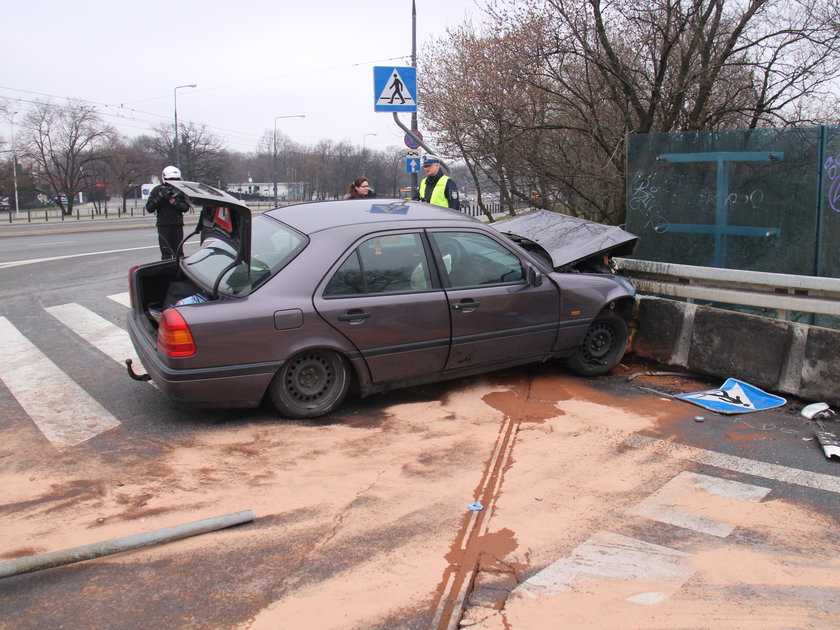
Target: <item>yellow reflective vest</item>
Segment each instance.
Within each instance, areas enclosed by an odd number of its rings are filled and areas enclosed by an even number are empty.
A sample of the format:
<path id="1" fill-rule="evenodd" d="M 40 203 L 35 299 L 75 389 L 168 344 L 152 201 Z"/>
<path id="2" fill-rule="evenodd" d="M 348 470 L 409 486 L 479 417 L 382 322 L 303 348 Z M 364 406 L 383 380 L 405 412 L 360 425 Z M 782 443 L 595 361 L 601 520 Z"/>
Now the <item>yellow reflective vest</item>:
<path id="1" fill-rule="evenodd" d="M 450 179 L 447 175 L 442 175 L 436 183 L 431 195 L 429 203 L 445 207 L 449 207 L 449 201 L 446 197 L 445 194 L 447 183 Z M 424 178 L 421 182 L 419 188 L 419 196 L 421 200 L 425 199 L 425 195 L 428 178 Z"/>

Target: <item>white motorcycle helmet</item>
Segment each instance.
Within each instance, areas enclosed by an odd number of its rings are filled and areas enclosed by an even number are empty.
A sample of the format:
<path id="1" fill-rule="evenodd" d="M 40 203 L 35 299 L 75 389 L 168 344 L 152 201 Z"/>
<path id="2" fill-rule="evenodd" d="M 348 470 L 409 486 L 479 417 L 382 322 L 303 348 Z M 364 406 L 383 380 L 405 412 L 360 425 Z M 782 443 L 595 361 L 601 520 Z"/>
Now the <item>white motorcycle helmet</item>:
<path id="1" fill-rule="evenodd" d="M 181 173 L 180 169 L 174 166 L 168 166 L 163 169 L 162 174 L 162 181 L 173 180 L 181 180 Z"/>

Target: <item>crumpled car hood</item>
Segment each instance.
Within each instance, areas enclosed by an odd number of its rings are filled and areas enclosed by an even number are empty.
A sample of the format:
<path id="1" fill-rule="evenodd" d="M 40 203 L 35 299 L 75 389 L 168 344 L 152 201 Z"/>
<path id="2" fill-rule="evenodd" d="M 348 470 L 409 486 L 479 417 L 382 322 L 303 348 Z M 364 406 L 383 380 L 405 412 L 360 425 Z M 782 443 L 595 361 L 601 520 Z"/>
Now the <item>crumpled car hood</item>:
<path id="1" fill-rule="evenodd" d="M 631 255 L 637 244 L 639 237 L 620 228 L 545 210 L 538 210 L 526 214 L 494 222 L 489 225 L 516 242 L 526 239 L 540 247 L 549 257 L 555 269 L 572 266 L 579 262 L 599 255 L 624 256 Z"/>

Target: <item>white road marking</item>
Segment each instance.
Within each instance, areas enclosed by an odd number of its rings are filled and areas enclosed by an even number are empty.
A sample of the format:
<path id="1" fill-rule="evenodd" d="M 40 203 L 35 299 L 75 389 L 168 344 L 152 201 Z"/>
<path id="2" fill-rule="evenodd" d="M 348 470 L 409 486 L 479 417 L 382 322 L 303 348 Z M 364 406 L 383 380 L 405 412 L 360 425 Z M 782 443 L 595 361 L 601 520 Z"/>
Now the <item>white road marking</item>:
<path id="1" fill-rule="evenodd" d="M 0 378 L 21 406 L 50 442 L 57 447 L 73 446 L 120 425 L 119 421 L 100 405 L 40 351 L 4 317 L 0 317 L 0 347 L 4 348 L 0 356 Z"/>
<path id="2" fill-rule="evenodd" d="M 825 491 L 840 493 L 840 477 L 823 474 L 716 452 L 661 440 L 646 436 L 635 434 L 626 439 L 625 443 L 631 446 L 640 448 L 651 447 L 695 462 L 728 470 Z"/>
<path id="3" fill-rule="evenodd" d="M 145 373 L 145 368 L 136 354 L 128 333 L 119 327 L 86 308 L 75 303 L 46 307 L 46 311 L 86 341 L 124 368 L 126 359 L 132 359 L 134 372 Z M 151 381 L 147 381 L 150 385 L 154 385 Z"/>
<path id="4" fill-rule="evenodd" d="M 629 512 L 653 520 L 724 538 L 733 531 L 735 525 L 697 512 L 700 508 L 692 509 L 692 505 L 697 503 L 698 494 L 706 493 L 735 500 L 757 503 L 770 492 L 769 488 L 683 471 L 665 484 Z M 699 500 L 702 505 L 703 501 L 702 495 Z"/>
<path id="5" fill-rule="evenodd" d="M 109 295 L 108 298 L 128 308 L 131 306 L 130 301 L 130 296 L 129 292 L 124 292 L 124 293 Z"/>
<path id="6" fill-rule="evenodd" d="M 157 249 L 159 245 L 146 246 L 120 249 L 90 252 L 50 257 L 0 263 L 0 269 L 20 266 L 44 262 L 48 262 L 73 258 L 125 252 L 147 249 Z"/>
<path id="7" fill-rule="evenodd" d="M 599 532 L 575 549 L 569 557 L 558 560 L 516 587 L 512 593 L 533 598 L 572 590 L 573 585 L 587 581 L 615 580 L 620 581 L 637 581 L 644 584 L 646 590 L 630 597 L 630 601 L 646 605 L 658 603 L 684 584 L 695 572 L 688 553 L 610 532 Z M 648 591 L 652 584 L 658 590 Z"/>

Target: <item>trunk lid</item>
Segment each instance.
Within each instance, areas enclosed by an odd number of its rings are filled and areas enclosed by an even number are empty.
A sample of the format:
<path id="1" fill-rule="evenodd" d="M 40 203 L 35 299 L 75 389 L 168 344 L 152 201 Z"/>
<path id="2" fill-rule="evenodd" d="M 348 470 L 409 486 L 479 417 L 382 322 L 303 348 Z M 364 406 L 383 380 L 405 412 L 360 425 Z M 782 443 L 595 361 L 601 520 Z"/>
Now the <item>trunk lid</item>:
<path id="1" fill-rule="evenodd" d="M 201 208 L 198 222 L 194 231 L 189 236 L 199 234 L 202 245 L 208 238 L 217 238 L 229 244 L 236 252 L 235 264 L 242 262 L 250 265 L 251 249 L 251 210 L 239 200 L 225 192 L 202 183 L 176 180 L 168 180 L 167 183 L 182 193 L 193 207 Z M 179 250 L 179 258 L 183 255 Z"/>

